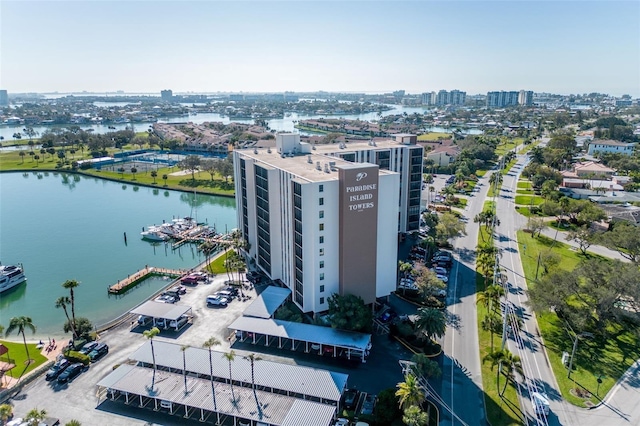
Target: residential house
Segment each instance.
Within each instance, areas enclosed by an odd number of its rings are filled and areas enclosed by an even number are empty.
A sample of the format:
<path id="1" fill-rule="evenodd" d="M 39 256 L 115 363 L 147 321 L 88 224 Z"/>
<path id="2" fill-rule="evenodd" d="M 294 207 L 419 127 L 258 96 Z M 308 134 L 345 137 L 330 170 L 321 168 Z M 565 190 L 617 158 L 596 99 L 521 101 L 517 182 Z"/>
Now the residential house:
<path id="1" fill-rule="evenodd" d="M 618 141 L 610 140 L 594 140 L 589 142 L 588 149 L 588 154 L 593 155 L 596 153 L 617 153 L 627 155 L 632 155 L 635 147 L 635 143 L 626 143 Z"/>

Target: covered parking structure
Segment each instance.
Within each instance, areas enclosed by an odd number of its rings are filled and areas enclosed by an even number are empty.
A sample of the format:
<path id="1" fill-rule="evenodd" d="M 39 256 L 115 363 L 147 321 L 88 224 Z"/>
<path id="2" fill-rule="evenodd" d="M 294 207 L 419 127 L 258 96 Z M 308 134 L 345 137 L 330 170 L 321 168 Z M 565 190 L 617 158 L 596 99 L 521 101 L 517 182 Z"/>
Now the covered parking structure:
<path id="1" fill-rule="evenodd" d="M 257 297 L 243 312 L 243 316 L 246 316 L 260 318 L 271 318 L 275 312 L 287 299 L 291 294 L 291 289 L 274 286 L 269 286 L 263 291 Z"/>
<path id="2" fill-rule="evenodd" d="M 224 357 L 225 352 L 211 350 L 211 359 L 208 349 L 189 347 L 183 351 L 181 345 L 169 342 L 153 340 L 153 354 L 151 342 L 147 341 L 128 358 L 143 367 L 152 367 L 155 354 L 155 364 L 159 370 L 181 374 L 186 370 L 188 376 L 210 379 L 212 373 L 214 382 L 230 383 L 233 379 L 234 388 L 243 387 L 251 387 L 255 384 L 256 389 L 334 406 L 337 406 L 347 385 L 348 375 L 327 370 L 262 360 L 254 362 L 253 368 L 250 360 L 238 356 L 231 363 Z"/>
<path id="3" fill-rule="evenodd" d="M 157 371 L 151 368 L 123 364 L 98 383 L 98 406 L 106 399 L 121 401 L 126 404 L 180 415 L 186 418 L 196 418 L 204 423 L 213 416 L 212 422 L 221 424 L 231 417 L 233 425 L 280 426 L 330 426 L 336 414 L 336 407 L 285 395 L 218 382 L 207 379 L 166 371 Z"/>
<path id="4" fill-rule="evenodd" d="M 166 303 L 151 301 L 147 301 L 130 311 L 131 314 L 140 315 L 151 318 L 153 326 L 158 326 L 168 330 L 170 321 L 177 321 L 180 317 L 187 316 L 191 316 L 192 307 L 186 305 Z M 179 331 L 178 326 L 174 330 Z"/>
<path id="5" fill-rule="evenodd" d="M 341 356 L 351 360 L 351 356 L 359 357 L 364 364 L 371 347 L 371 335 L 369 334 L 341 330 L 308 324 L 272 319 L 256 318 L 243 316 L 238 318 L 228 327 L 237 332 L 241 341 L 248 341 L 254 344 L 258 344 L 264 339 L 264 345 L 268 346 L 273 342 L 277 342 L 277 347 L 282 348 L 290 344 L 291 351 L 297 351 L 301 343 L 304 344 L 304 352 L 317 351 L 318 355 L 329 354 L 335 357 Z"/>

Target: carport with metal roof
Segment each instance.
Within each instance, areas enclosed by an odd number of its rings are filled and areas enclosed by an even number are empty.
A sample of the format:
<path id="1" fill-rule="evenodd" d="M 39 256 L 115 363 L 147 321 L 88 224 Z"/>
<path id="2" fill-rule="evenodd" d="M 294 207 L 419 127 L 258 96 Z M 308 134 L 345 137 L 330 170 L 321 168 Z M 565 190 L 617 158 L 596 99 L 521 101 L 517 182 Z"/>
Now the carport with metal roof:
<path id="1" fill-rule="evenodd" d="M 269 286 L 257 296 L 257 298 L 243 311 L 243 315 L 245 316 L 261 318 L 271 318 L 275 312 L 287 299 L 291 294 L 291 289 L 274 286 Z"/>
<path id="2" fill-rule="evenodd" d="M 158 319 L 163 319 L 167 321 L 172 321 L 177 320 L 181 317 L 186 315 L 192 311 L 192 307 L 187 305 L 164 303 L 152 301 L 147 301 L 130 311 L 130 314 L 147 316 L 153 318 L 153 325 L 155 326 Z"/>
<path id="3" fill-rule="evenodd" d="M 264 335 L 265 346 L 270 346 L 270 337 L 274 337 L 278 344 L 278 348 L 283 348 L 284 344 L 291 342 L 291 350 L 296 351 L 299 343 L 303 342 L 305 346 L 304 351 L 309 352 L 309 344 L 313 350 L 318 350 L 318 354 L 329 353 L 334 357 L 343 355 L 350 360 L 352 355 L 359 357 L 364 364 L 371 347 L 371 334 L 340 330 L 326 327 L 280 320 L 248 317 L 242 316 L 232 323 L 229 328 L 240 332 L 240 340 L 245 341 L 249 338 L 253 344 L 259 343 Z"/>
<path id="4" fill-rule="evenodd" d="M 183 415 L 186 419 L 194 417 L 204 422 L 212 415 L 219 413 L 221 422 L 228 418 L 233 418 L 233 424 L 237 425 L 239 420 L 247 420 L 254 424 L 260 423 L 276 426 L 298 426 L 302 424 L 309 426 L 330 426 L 335 416 L 336 406 L 329 405 L 247 387 L 237 386 L 187 375 L 138 366 L 123 364 L 98 383 L 98 406 L 105 398 L 113 400 L 123 398 L 125 404 L 151 408 L 156 411 L 166 409 L 171 414 Z"/>

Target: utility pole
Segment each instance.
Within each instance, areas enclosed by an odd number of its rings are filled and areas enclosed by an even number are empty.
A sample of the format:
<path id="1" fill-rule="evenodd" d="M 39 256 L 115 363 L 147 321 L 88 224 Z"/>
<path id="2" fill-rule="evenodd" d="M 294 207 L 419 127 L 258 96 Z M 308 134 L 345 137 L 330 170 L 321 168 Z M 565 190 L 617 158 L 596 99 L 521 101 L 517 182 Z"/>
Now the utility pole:
<path id="1" fill-rule="evenodd" d="M 579 338 L 582 337 L 586 337 L 593 338 L 593 334 L 588 332 L 583 332 L 581 333 L 576 335 L 573 344 L 572 354 L 571 355 L 569 365 L 568 378 L 571 378 L 572 367 L 573 365 L 573 361 L 577 347 Z"/>

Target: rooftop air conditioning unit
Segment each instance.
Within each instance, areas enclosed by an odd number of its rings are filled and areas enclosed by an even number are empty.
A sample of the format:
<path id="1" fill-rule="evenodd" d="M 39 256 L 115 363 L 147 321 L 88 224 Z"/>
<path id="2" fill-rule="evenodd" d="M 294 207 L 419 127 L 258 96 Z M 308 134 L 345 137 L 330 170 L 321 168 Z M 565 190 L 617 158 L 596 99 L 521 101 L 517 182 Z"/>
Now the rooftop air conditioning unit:
<path id="1" fill-rule="evenodd" d="M 320 161 L 317 161 L 316 164 L 316 169 L 318 170 L 322 170 L 321 166 Z"/>
<path id="2" fill-rule="evenodd" d="M 330 173 L 330 169 L 328 164 L 326 162 L 324 165 L 324 169 L 325 173 Z"/>
<path id="3" fill-rule="evenodd" d="M 308 157 L 308 160 L 307 160 L 309 164 L 313 164 L 313 162 L 310 154 Z"/>
<path id="4" fill-rule="evenodd" d="M 268 153 L 271 153 L 272 152 L 270 146 L 267 150 Z"/>
<path id="5" fill-rule="evenodd" d="M 253 151 L 255 153 L 253 154 L 258 154 L 258 151 L 255 147 Z"/>
<path id="6" fill-rule="evenodd" d="M 335 171 L 336 169 L 336 162 L 334 161 L 330 162 L 329 161 L 329 166 L 332 171 Z"/>

